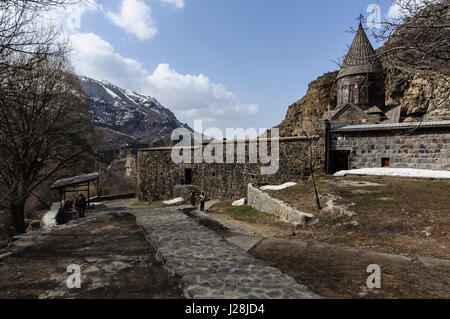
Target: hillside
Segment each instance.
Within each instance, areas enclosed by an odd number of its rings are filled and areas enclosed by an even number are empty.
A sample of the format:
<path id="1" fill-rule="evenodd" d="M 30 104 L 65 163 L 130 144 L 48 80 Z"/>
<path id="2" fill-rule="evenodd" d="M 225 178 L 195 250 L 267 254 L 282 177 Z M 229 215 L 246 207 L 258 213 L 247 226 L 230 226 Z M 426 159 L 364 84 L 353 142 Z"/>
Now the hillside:
<path id="1" fill-rule="evenodd" d="M 430 73 L 424 72 L 413 74 L 399 70 L 393 67 L 386 67 L 386 93 L 385 102 L 386 106 L 392 106 L 401 105 L 401 119 L 404 121 L 429 121 L 446 120 L 450 119 L 450 88 L 447 81 L 437 77 L 433 77 Z M 293 136 L 301 134 L 301 126 L 306 130 L 311 130 L 317 126 L 317 121 L 326 113 L 328 109 L 333 110 L 336 108 L 336 79 L 338 72 L 334 72 L 326 73 L 310 83 L 307 94 L 289 107 L 285 119 L 279 126 L 281 136 Z"/>
<path id="2" fill-rule="evenodd" d="M 324 115 L 328 108 L 332 110 L 337 106 L 337 99 L 336 78 L 339 72 L 335 71 L 336 72 L 327 73 L 321 76 L 317 79 L 309 84 L 307 95 L 296 102 L 289 107 L 284 121 L 279 126 L 281 136 L 291 136 L 302 135 L 302 128 L 309 131 L 315 128 L 319 119 Z"/>

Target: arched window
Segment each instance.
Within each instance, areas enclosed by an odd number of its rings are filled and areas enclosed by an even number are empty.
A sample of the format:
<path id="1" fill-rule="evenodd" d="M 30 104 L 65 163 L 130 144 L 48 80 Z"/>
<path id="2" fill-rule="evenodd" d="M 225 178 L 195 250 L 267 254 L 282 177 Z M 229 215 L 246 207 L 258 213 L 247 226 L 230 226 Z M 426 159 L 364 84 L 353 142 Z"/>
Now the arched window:
<path id="1" fill-rule="evenodd" d="M 358 103 L 358 86 L 356 85 L 354 85 L 350 87 L 350 101 L 353 103 Z"/>
<path id="2" fill-rule="evenodd" d="M 352 88 L 351 86 L 350 93 L 350 100 L 353 104 L 355 102 L 356 98 L 356 91 L 353 86 Z"/>

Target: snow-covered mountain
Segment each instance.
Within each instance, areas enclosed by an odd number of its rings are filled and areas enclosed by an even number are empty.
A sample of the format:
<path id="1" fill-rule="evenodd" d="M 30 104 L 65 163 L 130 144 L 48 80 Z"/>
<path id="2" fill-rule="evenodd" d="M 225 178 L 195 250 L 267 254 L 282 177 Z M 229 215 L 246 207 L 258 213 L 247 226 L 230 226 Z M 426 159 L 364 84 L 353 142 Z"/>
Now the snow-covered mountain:
<path id="1" fill-rule="evenodd" d="M 84 91 L 90 98 L 91 110 L 94 123 L 102 133 L 103 137 L 102 150 L 117 150 L 125 147 L 140 146 L 157 146 L 168 144 L 173 130 L 177 128 L 185 128 L 191 132 L 193 131 L 188 125 L 180 122 L 170 110 L 162 106 L 155 98 L 139 94 L 131 90 L 120 88 L 106 81 L 100 81 L 85 77 L 80 77 L 82 87 Z"/>

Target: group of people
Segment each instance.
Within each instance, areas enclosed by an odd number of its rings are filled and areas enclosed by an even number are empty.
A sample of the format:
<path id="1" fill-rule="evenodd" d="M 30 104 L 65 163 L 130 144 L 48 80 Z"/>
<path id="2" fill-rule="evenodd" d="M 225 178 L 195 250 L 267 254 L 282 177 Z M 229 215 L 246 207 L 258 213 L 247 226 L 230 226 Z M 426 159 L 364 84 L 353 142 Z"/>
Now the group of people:
<path id="1" fill-rule="evenodd" d="M 204 192 L 202 192 L 199 199 L 200 201 L 200 211 L 204 211 L 205 209 L 205 205 L 206 197 Z M 192 191 L 190 198 L 191 204 L 192 206 L 197 207 L 197 199 L 196 195 L 194 191 Z"/>

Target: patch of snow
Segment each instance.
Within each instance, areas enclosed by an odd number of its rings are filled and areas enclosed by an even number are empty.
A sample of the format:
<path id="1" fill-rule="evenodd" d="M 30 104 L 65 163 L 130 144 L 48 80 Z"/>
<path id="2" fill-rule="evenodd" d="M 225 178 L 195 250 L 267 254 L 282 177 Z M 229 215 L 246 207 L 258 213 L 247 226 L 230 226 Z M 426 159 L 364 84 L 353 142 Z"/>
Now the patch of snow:
<path id="1" fill-rule="evenodd" d="M 173 205 L 177 204 L 182 203 L 185 201 L 184 198 L 180 197 L 178 198 L 176 198 L 172 200 L 166 201 L 163 202 L 164 205 Z"/>
<path id="2" fill-rule="evenodd" d="M 274 191 L 283 190 L 287 188 L 292 187 L 297 185 L 297 183 L 293 182 L 289 182 L 284 184 L 276 186 L 272 185 L 262 186 L 260 189 L 264 191 L 266 190 L 270 190 Z"/>
<path id="3" fill-rule="evenodd" d="M 91 99 L 95 102 L 104 102 L 104 100 L 98 97 L 91 97 Z"/>
<path id="4" fill-rule="evenodd" d="M 426 170 L 403 168 L 365 168 L 361 169 L 357 169 L 345 171 L 340 171 L 333 175 L 336 177 L 343 177 L 349 175 L 360 175 L 375 176 L 398 177 L 423 178 L 444 179 L 450 179 L 450 171 L 442 171 Z"/>
<path id="5" fill-rule="evenodd" d="M 42 221 L 43 226 L 41 227 L 44 229 L 50 228 L 57 225 L 56 218 L 56 216 L 58 212 L 60 207 L 61 207 L 61 203 L 57 202 L 58 203 L 53 203 L 50 210 L 43 216 Z"/>
<path id="6" fill-rule="evenodd" d="M 114 99 L 117 99 L 115 98 L 119 99 L 120 97 L 111 90 L 105 86 L 103 86 L 107 93 Z"/>
<path id="7" fill-rule="evenodd" d="M 160 110 L 154 107 L 152 107 L 151 110 L 159 114 L 161 114 L 161 112 L 159 111 Z"/>
<path id="8" fill-rule="evenodd" d="M 242 199 L 235 201 L 232 203 L 232 206 L 241 206 L 245 205 L 246 198 L 242 198 Z"/>

